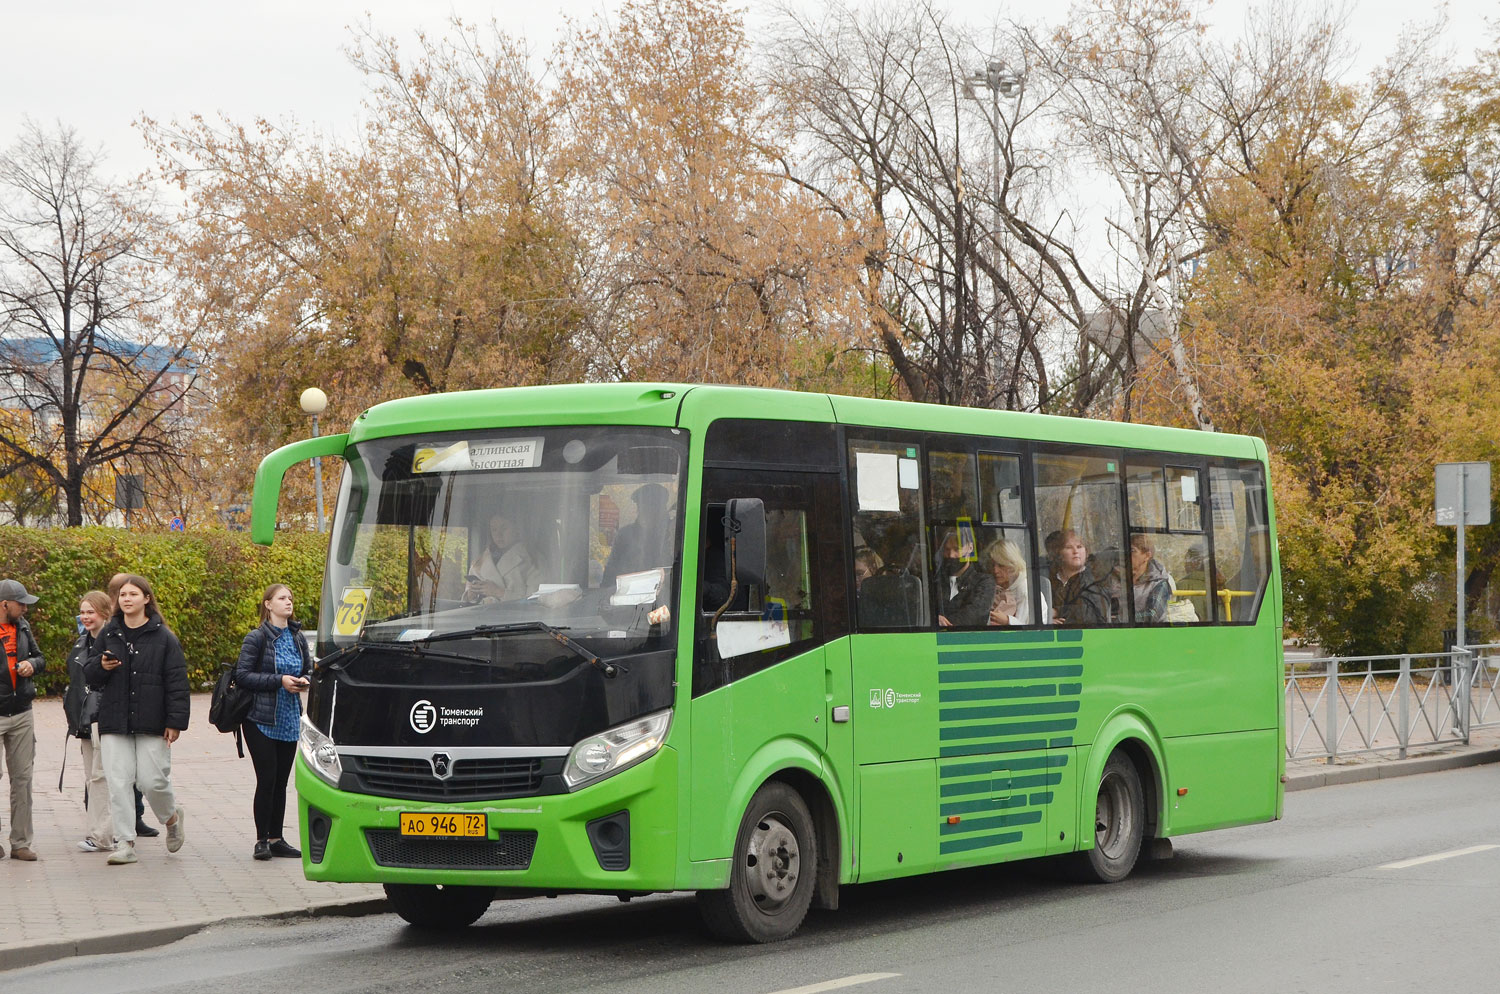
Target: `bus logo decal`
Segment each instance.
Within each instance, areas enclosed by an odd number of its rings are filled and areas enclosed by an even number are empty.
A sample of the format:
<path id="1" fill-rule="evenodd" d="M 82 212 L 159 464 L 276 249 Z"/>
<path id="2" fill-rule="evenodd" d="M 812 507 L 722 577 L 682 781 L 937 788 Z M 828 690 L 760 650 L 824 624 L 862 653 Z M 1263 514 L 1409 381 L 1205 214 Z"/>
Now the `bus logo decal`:
<path id="1" fill-rule="evenodd" d="M 870 691 L 870 707 L 875 708 L 881 708 L 884 704 L 884 696 L 882 691 L 878 688 L 872 688 Z"/>
<path id="2" fill-rule="evenodd" d="M 437 710 L 430 701 L 424 699 L 415 704 L 410 713 L 410 723 L 412 728 L 421 735 L 433 729 L 437 722 Z"/>

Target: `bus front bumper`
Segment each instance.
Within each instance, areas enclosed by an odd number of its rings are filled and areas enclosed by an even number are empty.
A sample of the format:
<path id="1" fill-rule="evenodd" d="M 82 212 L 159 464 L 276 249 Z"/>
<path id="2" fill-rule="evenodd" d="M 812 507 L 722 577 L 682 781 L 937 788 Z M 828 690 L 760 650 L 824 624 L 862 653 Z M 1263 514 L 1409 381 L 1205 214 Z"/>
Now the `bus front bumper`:
<path id="1" fill-rule="evenodd" d="M 295 773 L 304 873 L 310 881 L 485 885 L 547 893 L 571 891 L 638 892 L 673 890 L 676 885 L 678 760 L 674 749 L 666 748 L 637 765 L 573 793 L 478 802 L 438 803 L 397 799 L 340 791 L 312 772 L 299 753 Z M 484 814 L 488 828 L 484 839 L 413 838 L 399 833 L 402 813 Z M 589 832 L 589 823 L 628 812 L 628 866 L 623 869 L 605 869 L 626 863 L 619 852 L 601 857 Z M 619 838 L 617 826 L 602 837 Z M 310 833 L 310 822 L 317 826 L 317 837 Z"/>

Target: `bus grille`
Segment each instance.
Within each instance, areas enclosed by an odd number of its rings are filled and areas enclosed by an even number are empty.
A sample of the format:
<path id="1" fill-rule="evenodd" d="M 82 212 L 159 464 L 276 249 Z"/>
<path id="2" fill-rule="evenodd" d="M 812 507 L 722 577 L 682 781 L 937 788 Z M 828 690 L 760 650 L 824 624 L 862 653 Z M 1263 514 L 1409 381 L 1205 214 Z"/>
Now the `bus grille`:
<path id="1" fill-rule="evenodd" d="M 380 866 L 402 868 L 468 870 L 524 870 L 529 867 L 536 843 L 537 833 L 533 831 L 501 831 L 496 839 L 443 839 L 402 836 L 396 829 L 367 829 L 365 834 L 374 861 Z"/>
<path id="2" fill-rule="evenodd" d="M 541 760 L 534 758 L 510 759 L 462 759 L 454 761 L 452 775 L 444 781 L 434 776 L 431 764 L 426 759 L 374 756 L 345 756 L 345 773 L 356 781 L 347 789 L 394 798 L 428 801 L 475 801 L 530 795 L 538 792 L 543 774 Z"/>

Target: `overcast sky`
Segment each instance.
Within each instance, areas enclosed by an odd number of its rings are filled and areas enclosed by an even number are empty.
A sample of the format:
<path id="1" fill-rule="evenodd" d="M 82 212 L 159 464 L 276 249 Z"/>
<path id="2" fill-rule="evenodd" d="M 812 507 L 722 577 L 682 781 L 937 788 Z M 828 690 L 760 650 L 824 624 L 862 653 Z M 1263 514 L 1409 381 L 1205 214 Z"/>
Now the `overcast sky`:
<path id="1" fill-rule="evenodd" d="M 407 41 L 419 27 L 440 35 L 451 13 L 481 24 L 495 17 L 507 32 L 526 36 L 540 54 L 550 48 L 567 14 L 581 19 L 614 5 L 612 0 L 490 0 L 244 0 L 235 4 L 153 0 L 0 0 L 0 149 L 13 143 L 26 116 L 48 126 L 57 120 L 75 128 L 86 143 L 104 148 L 107 173 L 143 171 L 151 162 L 130 123 L 144 113 L 161 120 L 222 112 L 237 120 L 294 118 L 327 130 L 349 133 L 356 121 L 362 90 L 361 78 L 343 56 L 351 25 L 363 21 L 367 11 L 378 29 Z M 1351 26 L 1365 63 L 1378 63 L 1408 19 L 1429 16 L 1433 6 L 1402 0 L 1353 0 Z M 1464 58 L 1495 37 L 1493 17 L 1500 13 L 1496 0 L 1452 0 L 1446 41 Z M 1007 13 L 1007 6 L 981 0 L 953 0 L 948 4 L 959 18 L 981 25 Z M 1239 24 L 1249 0 L 1218 0 L 1211 17 L 1230 26 Z M 1036 11 L 1032 4 L 1011 4 L 1009 11 Z M 757 0 L 745 0 L 751 10 L 765 6 Z"/>

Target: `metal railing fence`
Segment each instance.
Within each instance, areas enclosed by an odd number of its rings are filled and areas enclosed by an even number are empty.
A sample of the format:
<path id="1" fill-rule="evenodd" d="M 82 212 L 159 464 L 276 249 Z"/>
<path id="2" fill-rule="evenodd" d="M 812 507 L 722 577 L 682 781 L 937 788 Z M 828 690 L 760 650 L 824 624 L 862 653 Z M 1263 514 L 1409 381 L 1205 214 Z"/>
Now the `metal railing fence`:
<path id="1" fill-rule="evenodd" d="M 1394 750 L 1403 759 L 1411 747 L 1448 743 L 1467 743 L 1474 723 L 1500 725 L 1500 694 L 1496 688 L 1494 665 L 1500 665 L 1499 644 L 1456 649 L 1452 652 L 1287 660 L 1285 673 L 1286 745 L 1288 759 L 1320 757 L 1331 763 L 1343 756 Z"/>
<path id="2" fill-rule="evenodd" d="M 1473 655 L 1468 686 L 1469 695 L 1466 719 L 1468 729 L 1500 727 L 1500 678 L 1500 642 L 1467 646 L 1467 651 Z"/>

